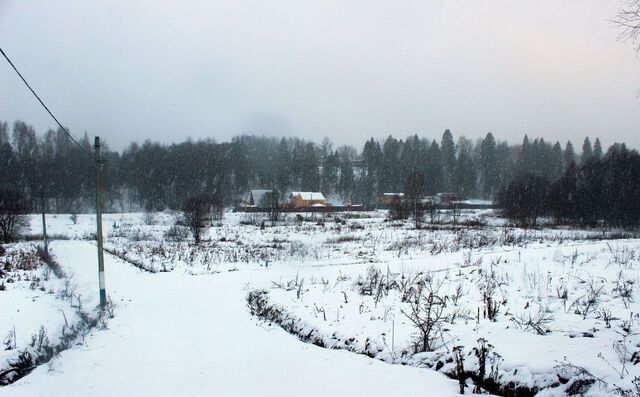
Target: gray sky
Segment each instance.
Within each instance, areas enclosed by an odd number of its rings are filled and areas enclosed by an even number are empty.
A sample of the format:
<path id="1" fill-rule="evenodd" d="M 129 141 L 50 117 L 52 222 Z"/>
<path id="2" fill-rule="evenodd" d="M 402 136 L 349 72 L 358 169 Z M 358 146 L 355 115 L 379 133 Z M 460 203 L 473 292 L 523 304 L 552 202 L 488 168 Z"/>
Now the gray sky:
<path id="1" fill-rule="evenodd" d="M 320 141 L 325 135 L 337 144 L 362 145 L 367 137 L 420 135 L 439 139 L 445 128 L 474 139 L 492 131 L 498 139 L 519 142 L 524 134 L 554 140 L 572 140 L 577 149 L 586 135 L 599 136 L 606 145 L 618 140 L 640 148 L 640 65 L 630 45 L 616 42 L 616 31 L 609 19 L 615 16 L 617 0 L 514 1 L 510 0 L 357 1 L 157 1 L 68 1 L 0 0 L 0 44 L 58 117 L 76 134 L 100 135 L 118 150 L 133 140 L 182 141 L 187 137 L 226 140 L 237 134 L 295 135 Z M 3 59 L 0 63 L 0 120 L 22 119 L 34 125 L 40 133 L 54 125 Z"/>

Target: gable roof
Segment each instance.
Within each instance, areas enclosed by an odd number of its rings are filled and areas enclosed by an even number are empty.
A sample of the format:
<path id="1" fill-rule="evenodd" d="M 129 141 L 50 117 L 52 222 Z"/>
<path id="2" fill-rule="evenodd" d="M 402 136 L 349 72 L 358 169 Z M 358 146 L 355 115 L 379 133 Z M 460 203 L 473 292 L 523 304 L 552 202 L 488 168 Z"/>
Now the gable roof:
<path id="1" fill-rule="evenodd" d="M 250 191 L 250 200 L 253 205 L 261 205 L 263 200 L 270 194 L 274 191 L 270 189 L 255 189 Z"/>
<path id="2" fill-rule="evenodd" d="M 309 201 L 314 200 L 320 200 L 324 201 L 325 199 L 324 195 L 320 192 L 291 192 L 291 197 L 299 196 L 302 198 L 301 199 Z"/>

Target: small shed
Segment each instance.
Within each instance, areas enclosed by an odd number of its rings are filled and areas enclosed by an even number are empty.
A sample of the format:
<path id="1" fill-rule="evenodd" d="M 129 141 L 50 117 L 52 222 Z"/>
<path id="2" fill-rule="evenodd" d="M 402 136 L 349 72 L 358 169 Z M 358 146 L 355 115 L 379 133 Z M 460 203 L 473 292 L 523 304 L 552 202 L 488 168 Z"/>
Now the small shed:
<path id="1" fill-rule="evenodd" d="M 314 206 L 322 206 L 327 204 L 326 200 L 324 196 L 321 192 L 291 192 L 289 199 L 290 206 L 294 208 L 300 208 Z"/>

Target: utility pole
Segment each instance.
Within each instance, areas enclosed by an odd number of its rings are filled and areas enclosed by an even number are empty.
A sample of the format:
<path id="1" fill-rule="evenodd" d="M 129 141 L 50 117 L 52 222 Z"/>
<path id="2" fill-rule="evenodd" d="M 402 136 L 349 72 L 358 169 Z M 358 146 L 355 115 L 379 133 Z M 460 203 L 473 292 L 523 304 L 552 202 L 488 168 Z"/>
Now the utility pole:
<path id="1" fill-rule="evenodd" d="M 97 237 L 98 259 L 99 282 L 100 294 L 100 306 L 103 307 L 106 305 L 106 295 L 104 271 L 103 239 L 102 226 L 102 208 L 101 210 L 100 180 L 102 164 L 101 153 L 100 138 L 96 135 L 94 144 L 95 152 L 96 171 L 95 180 L 95 186 L 96 190 L 95 195 L 97 229 Z"/>
<path id="2" fill-rule="evenodd" d="M 41 196 L 42 218 L 43 240 L 45 254 L 47 258 L 49 257 L 48 242 L 46 224 L 46 219 L 45 214 L 46 210 L 45 206 L 44 193 L 45 192 L 41 191 Z"/>

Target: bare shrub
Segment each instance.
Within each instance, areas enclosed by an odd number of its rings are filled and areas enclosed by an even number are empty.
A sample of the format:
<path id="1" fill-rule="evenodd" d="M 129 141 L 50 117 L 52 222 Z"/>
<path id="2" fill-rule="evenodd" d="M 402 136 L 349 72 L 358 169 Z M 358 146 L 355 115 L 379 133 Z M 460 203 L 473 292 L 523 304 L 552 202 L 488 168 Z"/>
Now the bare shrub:
<path id="1" fill-rule="evenodd" d="M 575 309 L 575 313 L 581 315 L 585 320 L 590 312 L 595 312 L 598 308 L 599 300 L 601 295 L 602 295 L 605 284 L 600 282 L 600 284 L 590 276 L 588 280 L 580 280 L 586 287 L 586 293 L 576 299 L 572 305 Z"/>
<path id="2" fill-rule="evenodd" d="M 566 313 L 567 309 L 567 300 L 568 302 L 569 294 L 568 289 L 566 283 L 563 282 L 556 286 L 556 297 L 560 300 L 561 300 L 563 304 L 563 308 Z"/>
<path id="3" fill-rule="evenodd" d="M 515 325 L 519 328 L 526 331 L 533 331 L 539 335 L 546 335 L 549 331 L 546 326 L 554 320 L 554 317 L 550 310 L 545 306 L 541 304 L 538 304 L 538 310 L 533 313 L 529 311 L 517 315 L 511 318 Z"/>
<path id="4" fill-rule="evenodd" d="M 499 287 L 499 282 L 495 271 L 492 267 L 491 270 L 482 272 L 478 281 L 478 288 L 482 293 L 484 308 L 483 314 L 485 318 L 495 322 L 497 319 L 497 315 L 499 311 L 499 302 L 496 301 L 495 293 Z"/>
<path id="5" fill-rule="evenodd" d="M 26 210 L 22 197 L 17 193 L 13 191 L 8 191 L 0 191 L 0 241 L 9 242 L 17 239 L 26 231 L 29 226 L 29 220 L 25 214 Z"/>
<path id="6" fill-rule="evenodd" d="M 621 339 L 616 340 L 612 343 L 612 347 L 618 358 L 619 362 L 619 366 L 617 366 L 613 363 L 606 359 L 602 353 L 599 353 L 598 356 L 601 359 L 622 379 L 629 374 L 627 367 L 627 363 L 631 362 L 633 358 L 633 351 L 632 349 L 633 345 L 630 340 L 629 334 L 625 334 Z"/>
<path id="7" fill-rule="evenodd" d="M 628 269 L 631 268 L 632 263 L 637 259 L 637 255 L 636 251 L 624 245 L 622 248 L 613 248 L 609 243 L 608 246 L 611 255 L 611 259 L 610 263 L 616 264 L 622 268 Z"/>
<path id="8" fill-rule="evenodd" d="M 16 348 L 16 341 L 15 328 L 11 329 L 3 341 L 3 345 L 5 346 L 5 350 L 12 350 Z"/>
<path id="9" fill-rule="evenodd" d="M 293 279 L 289 280 L 285 282 L 277 281 L 279 282 L 273 281 L 272 282 L 272 287 L 275 289 L 283 289 L 287 291 L 297 290 L 299 291 L 304 283 L 304 279 L 300 278 L 298 274 L 295 275 L 297 276 Z"/>
<path id="10" fill-rule="evenodd" d="M 439 293 L 444 281 L 434 281 L 433 278 L 429 278 L 424 287 L 421 293 L 414 301 L 410 302 L 410 312 L 400 311 L 412 322 L 416 329 L 416 333 L 413 345 L 415 353 L 434 351 L 446 344 L 443 338 L 443 325 L 449 321 L 449 316 L 445 313 L 446 301 L 445 296 Z"/>
<path id="11" fill-rule="evenodd" d="M 326 241 L 327 244 L 336 244 L 349 242 L 353 242 L 362 240 L 362 238 L 358 236 L 351 234 L 345 234 L 347 235 L 342 235 L 338 237 L 328 238 Z"/>
<path id="12" fill-rule="evenodd" d="M 367 271 L 365 278 L 359 277 L 355 282 L 359 295 L 373 296 L 376 306 L 385 295 L 386 297 L 391 289 L 397 288 L 397 281 L 396 283 L 397 274 L 393 273 L 388 269 L 385 275 L 375 266 L 370 266 Z"/>
<path id="13" fill-rule="evenodd" d="M 456 367 L 455 373 L 458 381 L 460 394 L 464 394 L 464 391 L 466 387 L 466 376 L 464 366 L 464 361 L 463 346 L 454 346 L 453 350 Z"/>
<path id="14" fill-rule="evenodd" d="M 620 298 L 624 304 L 625 308 L 629 308 L 629 304 L 633 302 L 633 296 L 634 282 L 630 280 L 626 280 L 622 271 L 619 271 L 617 277 L 613 291 L 615 297 Z"/>
<path id="15" fill-rule="evenodd" d="M 464 262 L 462 266 L 463 267 L 467 267 L 474 266 L 476 267 L 481 265 L 483 261 L 483 257 L 481 256 L 477 258 L 473 258 L 473 252 L 474 251 L 470 250 L 464 254 Z"/>
<path id="16" fill-rule="evenodd" d="M 597 310 L 596 315 L 596 319 L 598 319 L 604 321 L 605 323 L 606 328 L 611 328 L 611 321 L 618 320 L 620 319 L 616 317 L 612 314 L 611 310 L 605 308 L 601 308 Z"/>
<path id="17" fill-rule="evenodd" d="M 400 295 L 401 302 L 408 302 L 415 301 L 420 295 L 425 283 L 425 279 L 431 277 L 431 275 L 424 276 L 426 275 L 421 272 L 415 272 L 409 271 L 405 273 L 403 272 L 396 283 L 396 286 Z"/>

